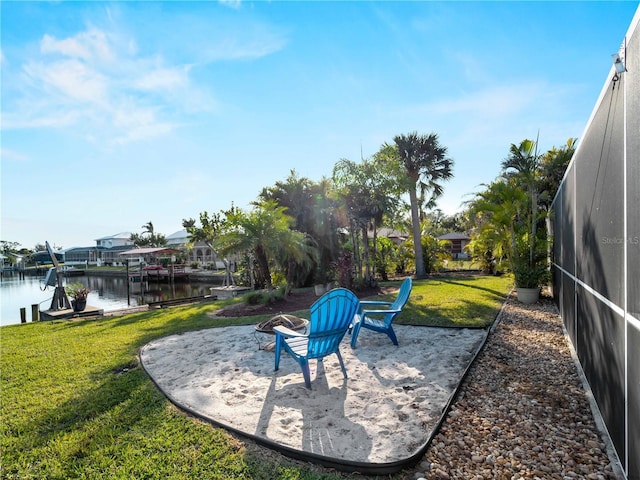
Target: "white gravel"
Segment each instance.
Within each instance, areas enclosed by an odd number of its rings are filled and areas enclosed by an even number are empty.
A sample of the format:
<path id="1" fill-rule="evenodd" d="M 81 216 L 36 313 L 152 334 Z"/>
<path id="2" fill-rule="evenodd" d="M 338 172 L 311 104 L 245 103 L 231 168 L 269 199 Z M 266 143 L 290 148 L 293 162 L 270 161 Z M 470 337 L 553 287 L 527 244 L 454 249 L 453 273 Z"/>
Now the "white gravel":
<path id="1" fill-rule="evenodd" d="M 525 305 L 510 297 L 507 301 L 499 323 L 463 383 L 451 410 L 423 459 L 414 469 L 399 476 L 404 479 L 462 479 L 466 480 L 497 479 L 517 480 L 522 479 L 616 479 L 616 466 L 611 464 L 603 438 L 596 426 L 589 402 L 563 332 L 561 320 L 551 298 L 545 297 L 533 305 Z"/>

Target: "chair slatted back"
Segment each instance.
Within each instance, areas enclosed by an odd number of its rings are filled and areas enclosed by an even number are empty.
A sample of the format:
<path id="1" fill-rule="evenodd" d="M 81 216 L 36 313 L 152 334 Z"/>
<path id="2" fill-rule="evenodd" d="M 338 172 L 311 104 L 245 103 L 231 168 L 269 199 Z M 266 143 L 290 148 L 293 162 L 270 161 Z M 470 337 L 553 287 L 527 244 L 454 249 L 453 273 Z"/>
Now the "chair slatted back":
<path id="1" fill-rule="evenodd" d="M 402 310 L 406 304 L 409 298 L 411 292 L 412 286 L 412 280 L 410 277 L 405 279 L 401 285 L 398 295 L 393 303 L 390 307 L 390 309 L 395 310 Z"/>
<path id="2" fill-rule="evenodd" d="M 337 288 L 325 294 L 311 306 L 308 339 L 309 343 L 307 358 L 320 358 L 337 350 L 358 308 L 358 298 L 349 290 L 342 288 Z"/>

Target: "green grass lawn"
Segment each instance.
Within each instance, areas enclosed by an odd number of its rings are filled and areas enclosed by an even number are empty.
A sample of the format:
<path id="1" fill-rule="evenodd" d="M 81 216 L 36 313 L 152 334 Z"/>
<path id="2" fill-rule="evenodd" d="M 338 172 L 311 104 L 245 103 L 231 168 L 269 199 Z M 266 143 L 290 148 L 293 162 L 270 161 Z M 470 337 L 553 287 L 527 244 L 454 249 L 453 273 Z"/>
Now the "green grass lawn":
<path id="1" fill-rule="evenodd" d="M 249 317 L 234 319 L 214 319 L 206 315 L 218 307 L 220 302 L 150 311 L 112 318 L 32 323 L 0 328 L 1 403 L 0 407 L 1 479 L 32 479 L 108 478 L 117 479 L 331 479 L 340 477 L 307 464 L 297 463 L 237 438 L 220 429 L 188 416 L 170 404 L 156 388 L 138 364 L 137 352 L 142 345 L 158 337 L 211 327 L 259 322 L 266 317 Z M 512 282 L 506 277 L 450 276 L 415 282 L 409 304 L 398 321 L 417 325 L 486 326 L 492 323 Z"/>

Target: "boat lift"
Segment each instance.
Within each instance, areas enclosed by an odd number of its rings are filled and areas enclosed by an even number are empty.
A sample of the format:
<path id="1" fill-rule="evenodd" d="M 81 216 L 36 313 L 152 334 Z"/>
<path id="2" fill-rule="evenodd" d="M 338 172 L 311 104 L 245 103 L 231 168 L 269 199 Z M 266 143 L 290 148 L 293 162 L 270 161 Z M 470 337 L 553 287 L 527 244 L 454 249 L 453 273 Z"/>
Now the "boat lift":
<path id="1" fill-rule="evenodd" d="M 62 284 L 62 277 L 57 259 L 47 240 L 45 242 L 46 248 L 52 260 L 54 267 L 50 268 L 45 277 L 45 286 L 55 286 L 54 294 L 52 300 L 50 311 L 55 311 L 67 309 L 71 309 L 72 307 L 63 285 Z"/>

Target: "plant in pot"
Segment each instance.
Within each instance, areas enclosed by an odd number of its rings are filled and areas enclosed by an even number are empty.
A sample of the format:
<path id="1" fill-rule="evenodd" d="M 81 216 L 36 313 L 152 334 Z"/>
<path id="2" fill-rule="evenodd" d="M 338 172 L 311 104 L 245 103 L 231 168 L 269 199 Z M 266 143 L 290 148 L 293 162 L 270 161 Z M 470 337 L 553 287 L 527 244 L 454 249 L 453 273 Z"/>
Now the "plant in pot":
<path id="1" fill-rule="evenodd" d="M 549 278 L 549 272 L 545 262 L 538 262 L 532 265 L 525 261 L 517 265 L 513 268 L 513 272 L 515 281 L 517 297 L 520 302 L 529 304 L 534 303 L 538 300 L 541 287 L 547 283 Z"/>
<path id="2" fill-rule="evenodd" d="M 327 290 L 328 277 L 325 270 L 320 267 L 319 266 L 315 273 L 314 278 L 315 279 L 314 290 L 316 296 L 322 296 Z"/>
<path id="3" fill-rule="evenodd" d="M 87 298 L 90 290 L 85 287 L 82 283 L 78 282 L 73 282 L 65 285 L 65 291 L 68 296 L 72 299 L 71 301 L 74 311 L 82 311 L 86 308 Z"/>
<path id="4" fill-rule="evenodd" d="M 511 270 L 514 276 L 515 285 L 518 298 L 522 303 L 534 303 L 538 300 L 541 287 L 545 285 L 550 281 L 550 274 L 546 254 L 546 239 L 542 231 L 535 238 L 529 232 L 523 233 L 521 231 L 514 244 L 510 255 Z"/>

